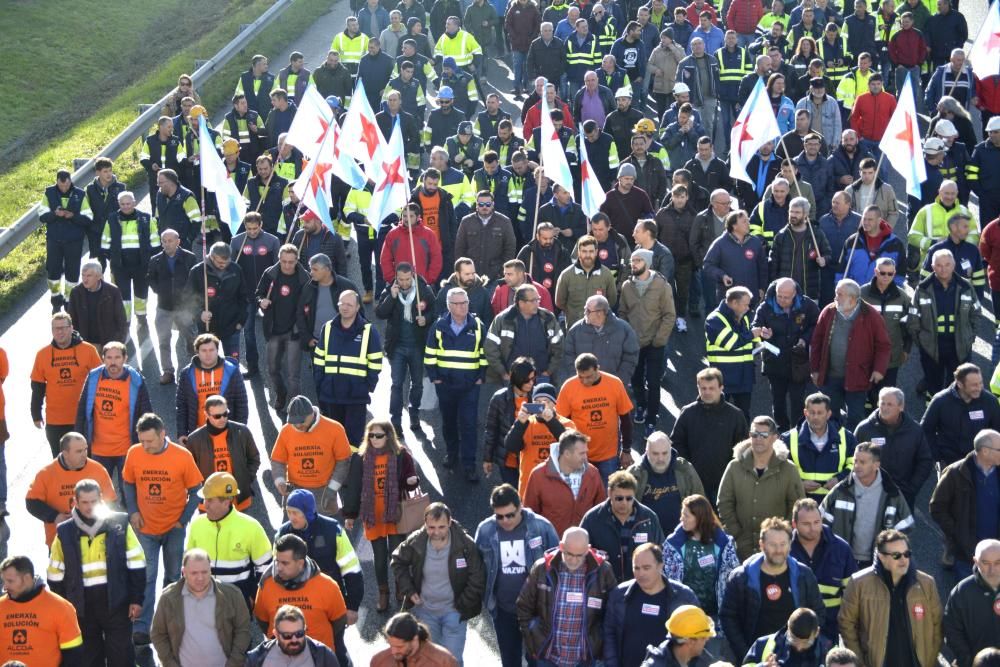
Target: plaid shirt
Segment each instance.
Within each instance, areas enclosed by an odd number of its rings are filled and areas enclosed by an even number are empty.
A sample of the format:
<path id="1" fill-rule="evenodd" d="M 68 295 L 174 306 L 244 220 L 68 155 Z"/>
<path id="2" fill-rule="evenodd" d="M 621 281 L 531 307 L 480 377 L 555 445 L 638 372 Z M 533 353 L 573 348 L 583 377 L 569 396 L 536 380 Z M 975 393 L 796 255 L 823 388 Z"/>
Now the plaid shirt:
<path id="1" fill-rule="evenodd" d="M 561 666 L 569 666 L 574 667 L 586 658 L 586 634 L 584 625 L 586 613 L 586 567 L 582 566 L 574 571 L 568 570 L 564 563 L 560 563 L 556 595 L 556 611 L 553 620 L 553 638 L 545 658 Z"/>

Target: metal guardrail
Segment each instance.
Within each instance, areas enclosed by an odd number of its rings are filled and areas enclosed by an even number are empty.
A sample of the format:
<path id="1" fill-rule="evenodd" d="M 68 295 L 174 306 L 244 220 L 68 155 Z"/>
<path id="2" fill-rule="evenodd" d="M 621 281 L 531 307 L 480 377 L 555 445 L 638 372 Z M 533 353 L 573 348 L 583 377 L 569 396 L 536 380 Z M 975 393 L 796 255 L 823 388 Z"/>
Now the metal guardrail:
<path id="1" fill-rule="evenodd" d="M 168 98 L 177 89 L 173 89 L 157 102 L 144 109 L 140 106 L 141 114 L 128 127 L 115 137 L 95 156 L 89 159 L 78 169 L 74 163 L 73 183 L 88 184 L 95 176 L 95 164 L 98 157 L 116 158 L 123 154 L 137 141 L 143 138 L 159 116 Z M 249 24 L 241 24 L 239 34 L 211 58 L 206 61 L 196 61 L 197 69 L 191 76 L 196 89 L 243 50 L 248 41 L 270 24 L 291 5 L 294 0 L 276 0 L 272 6 L 253 22 Z M 12 225 L 0 232 L 0 258 L 4 257 L 41 225 L 38 210 L 40 206 L 36 203 Z"/>

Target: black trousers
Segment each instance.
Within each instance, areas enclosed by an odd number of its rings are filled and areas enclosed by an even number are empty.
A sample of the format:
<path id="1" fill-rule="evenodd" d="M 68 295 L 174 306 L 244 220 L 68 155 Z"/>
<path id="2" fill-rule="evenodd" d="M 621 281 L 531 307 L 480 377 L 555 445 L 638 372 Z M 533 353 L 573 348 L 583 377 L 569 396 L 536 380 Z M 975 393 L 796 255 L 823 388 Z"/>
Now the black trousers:
<path id="1" fill-rule="evenodd" d="M 389 576 L 389 570 L 388 566 L 390 554 L 401 544 L 405 536 L 399 534 L 377 539 L 371 543 L 373 551 L 375 571 L 377 584 L 381 587 L 388 586 Z"/>
<path id="2" fill-rule="evenodd" d="M 58 281 L 65 275 L 66 282 L 75 284 L 79 281 L 84 239 L 69 241 L 63 241 L 51 239 L 47 239 L 46 246 L 47 253 L 46 261 L 47 280 Z"/>
<path id="3" fill-rule="evenodd" d="M 67 425 L 57 425 L 45 424 L 45 430 L 46 438 L 50 446 L 54 459 L 60 452 L 60 440 L 65 434 L 75 429 L 75 425 L 71 424 Z"/>
<path id="4" fill-rule="evenodd" d="M 920 353 L 920 360 L 924 375 L 927 391 L 933 395 L 949 384 L 958 365 L 969 359 L 961 360 L 957 358 L 957 353 L 953 345 L 939 345 L 938 352 L 938 360 L 936 361 L 921 348 Z"/>
<path id="5" fill-rule="evenodd" d="M 132 641 L 132 622 L 128 619 L 128 605 L 112 610 L 108 609 L 107 586 L 98 586 L 85 589 L 86 614 L 77 616 L 83 639 L 83 667 L 135 667 L 135 653 Z"/>
<path id="6" fill-rule="evenodd" d="M 804 406 L 805 388 L 805 383 L 798 383 L 792 382 L 790 377 L 767 376 L 770 382 L 772 395 L 773 415 L 780 431 L 785 431 L 797 422 Z"/>

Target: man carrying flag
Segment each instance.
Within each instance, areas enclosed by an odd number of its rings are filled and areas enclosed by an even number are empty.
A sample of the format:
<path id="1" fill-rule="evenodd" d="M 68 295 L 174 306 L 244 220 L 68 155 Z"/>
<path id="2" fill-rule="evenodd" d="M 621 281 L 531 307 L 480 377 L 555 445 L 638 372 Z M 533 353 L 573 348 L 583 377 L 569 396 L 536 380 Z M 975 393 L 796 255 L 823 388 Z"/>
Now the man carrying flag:
<path id="1" fill-rule="evenodd" d="M 926 168 L 920 143 L 920 132 L 916 113 L 914 92 L 912 78 L 908 76 L 901 89 L 896 108 L 890 119 L 879 145 L 882 154 L 881 159 L 886 161 L 895 168 L 905 180 L 907 193 L 919 199 L 921 195 L 921 183 L 927 180 Z"/>
<path id="2" fill-rule="evenodd" d="M 769 100 L 769 96 L 762 81 L 758 80 L 747 102 L 741 110 L 736 122 L 730 132 L 730 177 L 754 184 L 753 180 L 746 171 L 746 167 L 762 144 L 780 138 L 781 132 Z"/>
<path id="3" fill-rule="evenodd" d="M 606 198 L 605 192 L 591 166 L 586 146 L 587 141 L 581 124 L 578 148 L 580 161 L 581 183 L 581 206 L 588 219 L 597 214 Z"/>

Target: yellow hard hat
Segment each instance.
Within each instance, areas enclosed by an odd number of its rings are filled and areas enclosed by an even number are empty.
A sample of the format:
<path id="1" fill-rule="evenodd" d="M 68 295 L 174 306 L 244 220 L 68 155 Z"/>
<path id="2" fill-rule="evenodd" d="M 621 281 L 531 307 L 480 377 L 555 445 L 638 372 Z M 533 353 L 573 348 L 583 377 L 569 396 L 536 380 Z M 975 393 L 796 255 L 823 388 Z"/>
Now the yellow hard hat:
<path id="1" fill-rule="evenodd" d="M 205 499 L 218 498 L 235 498 L 239 493 L 237 482 L 234 476 L 227 472 L 215 472 L 206 479 L 202 488 L 199 492 L 199 496 Z"/>
<path id="2" fill-rule="evenodd" d="M 226 139 L 222 143 L 222 153 L 224 156 L 237 155 L 240 151 L 239 141 L 231 137 Z"/>
<path id="3" fill-rule="evenodd" d="M 710 638 L 716 635 L 713 621 L 701 608 L 693 605 L 682 605 L 675 609 L 666 623 L 666 629 L 671 636 L 677 638 L 691 639 Z"/>
<path id="4" fill-rule="evenodd" d="M 636 123 L 633 129 L 633 132 L 638 133 L 655 133 L 656 129 L 655 125 L 651 119 L 643 118 Z"/>
<path id="5" fill-rule="evenodd" d="M 189 115 L 191 118 L 203 116 L 207 116 L 207 112 L 204 106 L 200 105 L 196 105 L 191 108 Z"/>

